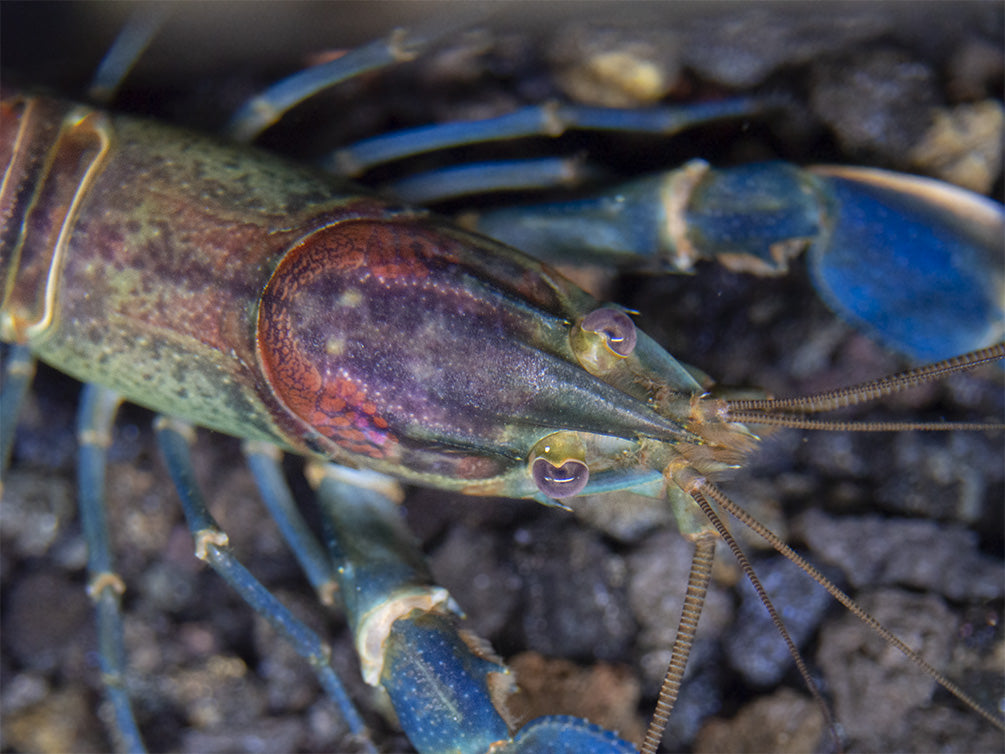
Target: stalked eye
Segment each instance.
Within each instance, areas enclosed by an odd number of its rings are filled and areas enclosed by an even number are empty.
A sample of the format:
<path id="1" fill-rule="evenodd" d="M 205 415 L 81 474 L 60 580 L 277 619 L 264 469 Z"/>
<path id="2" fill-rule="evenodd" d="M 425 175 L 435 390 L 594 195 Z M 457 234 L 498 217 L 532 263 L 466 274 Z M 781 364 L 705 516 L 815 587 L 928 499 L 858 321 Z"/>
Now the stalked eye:
<path id="1" fill-rule="evenodd" d="M 585 317 L 581 324 L 582 329 L 587 332 L 599 333 L 606 339 L 607 347 L 619 356 L 626 357 L 632 353 L 638 340 L 634 324 L 627 314 L 616 309 L 602 308 L 594 311 Z"/>
<path id="2" fill-rule="evenodd" d="M 584 458 L 585 453 L 582 441 L 575 432 L 557 432 L 539 441 L 529 456 L 531 476 L 539 490 L 550 497 L 559 499 L 574 496 L 583 490 L 589 479 L 589 470 Z"/>
<path id="3" fill-rule="evenodd" d="M 589 478 L 589 472 L 586 464 L 575 460 L 570 460 L 558 467 L 553 466 L 548 460 L 541 458 L 535 461 L 532 466 L 532 476 L 539 490 L 550 497 L 559 499 L 576 495 L 586 486 Z"/>

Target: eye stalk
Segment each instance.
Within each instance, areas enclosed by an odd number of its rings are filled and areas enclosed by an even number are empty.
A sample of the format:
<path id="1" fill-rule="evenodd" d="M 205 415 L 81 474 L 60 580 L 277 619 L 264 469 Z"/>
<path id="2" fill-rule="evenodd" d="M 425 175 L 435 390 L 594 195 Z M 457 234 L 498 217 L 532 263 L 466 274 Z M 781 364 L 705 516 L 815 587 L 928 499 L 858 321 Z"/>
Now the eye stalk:
<path id="1" fill-rule="evenodd" d="M 589 373 L 599 376 L 607 374 L 634 351 L 637 341 L 637 331 L 630 317 L 621 310 L 612 308 L 600 308 L 586 315 L 570 332 L 570 343 L 579 362 Z"/>
<path id="2" fill-rule="evenodd" d="M 529 471 L 536 485 L 541 492 L 553 498 L 560 499 L 577 495 L 584 489 L 589 479 L 589 470 L 585 460 L 585 450 L 582 442 L 574 432 L 557 432 L 539 441 L 529 456 Z"/>

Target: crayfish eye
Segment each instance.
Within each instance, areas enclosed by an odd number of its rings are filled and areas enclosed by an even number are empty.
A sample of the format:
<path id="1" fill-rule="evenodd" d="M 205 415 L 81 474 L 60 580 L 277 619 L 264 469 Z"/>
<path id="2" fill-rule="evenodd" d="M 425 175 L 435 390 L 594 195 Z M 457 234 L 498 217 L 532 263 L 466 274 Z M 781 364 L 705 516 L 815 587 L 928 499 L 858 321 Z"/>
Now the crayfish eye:
<path id="1" fill-rule="evenodd" d="M 589 479 L 589 469 L 583 457 L 584 452 L 582 443 L 573 432 L 559 432 L 541 440 L 530 455 L 530 473 L 539 490 L 550 497 L 560 499 L 576 495 L 584 489 Z"/>
<path id="2" fill-rule="evenodd" d="M 586 315 L 570 332 L 570 345 L 580 365 L 593 375 L 602 376 L 609 374 L 618 368 L 636 347 L 638 337 L 634 324 L 627 314 L 617 309 L 609 308 L 600 308 Z"/>
<path id="3" fill-rule="evenodd" d="M 576 495 L 586 486 L 589 476 L 588 467 L 584 463 L 574 460 L 570 460 L 558 467 L 553 466 L 548 460 L 541 458 L 535 461 L 532 466 L 532 472 L 533 478 L 539 490 L 550 497 L 559 499 Z"/>
<path id="4" fill-rule="evenodd" d="M 637 340 L 637 333 L 633 322 L 624 312 L 614 309 L 602 308 L 594 311 L 583 319 L 581 326 L 584 331 L 600 334 L 605 338 L 607 347 L 616 354 L 623 357 L 629 356 L 634 350 Z"/>

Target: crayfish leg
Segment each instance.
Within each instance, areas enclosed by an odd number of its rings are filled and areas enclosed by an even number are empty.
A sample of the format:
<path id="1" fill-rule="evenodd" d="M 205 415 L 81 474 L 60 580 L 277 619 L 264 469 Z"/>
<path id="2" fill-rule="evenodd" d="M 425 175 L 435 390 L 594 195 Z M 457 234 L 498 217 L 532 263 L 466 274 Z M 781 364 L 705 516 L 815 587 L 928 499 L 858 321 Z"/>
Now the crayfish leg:
<path id="1" fill-rule="evenodd" d="M 367 750 L 376 751 L 368 741 L 365 724 L 330 663 L 330 649 L 318 635 L 297 618 L 256 579 L 230 552 L 227 537 L 211 516 L 196 482 L 189 447 L 193 433 L 188 425 L 160 417 L 155 423 L 155 431 L 170 474 L 179 494 L 190 530 L 196 541 L 196 556 L 208 563 L 257 612 L 265 618 L 274 629 L 286 638 L 297 652 L 309 662 L 323 688 L 336 704 L 351 732 L 356 738 L 367 741 Z"/>
<path id="2" fill-rule="evenodd" d="M 125 682 L 126 665 L 121 604 L 126 585 L 115 569 L 108 530 L 105 479 L 108 447 L 116 412 L 122 400 L 111 391 L 88 383 L 84 388 L 78 412 L 77 429 L 79 444 L 78 469 L 78 505 L 88 550 L 89 595 L 95 607 L 103 685 L 114 712 L 115 728 L 123 748 L 130 752 L 143 752 L 145 748 L 135 717 Z"/>

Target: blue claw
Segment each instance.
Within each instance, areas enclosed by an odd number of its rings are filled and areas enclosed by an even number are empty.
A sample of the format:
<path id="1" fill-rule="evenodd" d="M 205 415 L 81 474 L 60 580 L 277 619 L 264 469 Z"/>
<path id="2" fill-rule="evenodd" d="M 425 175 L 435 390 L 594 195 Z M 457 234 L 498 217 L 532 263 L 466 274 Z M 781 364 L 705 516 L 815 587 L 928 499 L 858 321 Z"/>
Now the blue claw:
<path id="1" fill-rule="evenodd" d="M 823 184 L 831 212 L 824 232 L 810 250 L 810 265 L 817 290 L 834 311 L 879 341 L 918 360 L 935 361 L 1000 342 L 1005 334 L 1005 220 L 1002 206 L 967 191 L 932 180 L 863 168 L 813 167 L 812 171 Z"/>
<path id="2" fill-rule="evenodd" d="M 825 167 L 805 169 L 777 161 L 716 170 L 698 159 L 673 172 L 644 178 L 590 199 L 492 211 L 477 218 L 478 229 L 552 263 L 591 263 L 655 271 L 689 271 L 698 260 L 715 260 L 734 270 L 763 275 L 783 274 L 793 257 L 809 247 L 809 264 L 818 293 L 836 313 L 884 345 L 919 361 L 935 361 L 995 344 L 1005 338 L 1005 214 L 1001 205 L 970 192 L 929 179 L 872 169 Z"/>
<path id="3" fill-rule="evenodd" d="M 473 754 L 489 751 L 497 742 L 509 739 L 509 727 L 503 715 L 505 699 L 514 685 L 508 670 L 499 660 L 483 654 L 486 647 L 466 643 L 459 629 L 457 616 L 416 611 L 411 615 L 395 621 L 386 640 L 384 669 L 380 681 L 394 705 L 400 723 L 419 752 L 463 752 Z"/>
<path id="4" fill-rule="evenodd" d="M 523 727 L 514 738 L 513 742 L 499 749 L 500 754 L 636 754 L 635 747 L 619 738 L 611 732 L 578 718 L 567 716 L 550 716 L 535 719 Z"/>
<path id="5" fill-rule="evenodd" d="M 513 735 L 516 723 L 507 712 L 507 698 L 516 689 L 508 668 L 494 655 L 486 643 L 461 628 L 461 620 L 444 588 L 433 585 L 421 554 L 394 501 L 396 485 L 381 475 L 326 465 L 311 466 L 307 474 L 317 488 L 341 594 L 362 662 L 364 680 L 386 690 L 401 726 L 417 750 L 426 754 L 449 752 L 460 754 L 525 754 L 546 752 L 588 754 L 624 754 L 635 751 L 633 746 L 600 727 L 576 718 L 558 716 L 535 719 Z"/>

